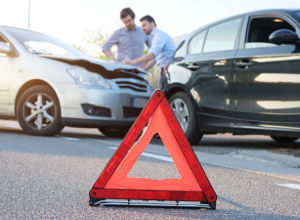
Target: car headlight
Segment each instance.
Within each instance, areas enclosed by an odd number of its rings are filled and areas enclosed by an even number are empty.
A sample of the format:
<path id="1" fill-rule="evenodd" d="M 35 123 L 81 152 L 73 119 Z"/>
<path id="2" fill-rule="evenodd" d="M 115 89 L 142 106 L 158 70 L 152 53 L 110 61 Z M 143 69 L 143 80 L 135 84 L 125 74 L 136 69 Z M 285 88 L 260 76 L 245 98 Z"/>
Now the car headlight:
<path id="1" fill-rule="evenodd" d="M 107 80 L 103 78 L 100 74 L 90 72 L 83 68 L 79 67 L 77 67 L 73 68 L 67 69 L 67 72 L 70 74 L 77 84 L 92 86 L 97 86 L 109 89 L 111 89 L 111 87 Z"/>

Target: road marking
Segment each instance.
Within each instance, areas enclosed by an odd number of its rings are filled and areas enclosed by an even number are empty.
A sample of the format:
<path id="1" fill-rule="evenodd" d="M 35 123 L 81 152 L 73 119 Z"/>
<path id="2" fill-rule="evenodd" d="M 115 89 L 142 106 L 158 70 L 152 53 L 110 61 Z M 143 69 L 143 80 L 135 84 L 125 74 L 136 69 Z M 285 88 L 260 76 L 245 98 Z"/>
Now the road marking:
<path id="1" fill-rule="evenodd" d="M 290 188 L 300 190 L 300 184 L 276 184 L 276 185 Z"/>
<path id="2" fill-rule="evenodd" d="M 173 162 L 172 158 L 167 156 L 159 155 L 151 153 L 144 152 L 140 155 L 147 157 L 153 158 L 161 160 L 168 162 Z M 115 150 L 118 148 L 116 147 L 108 147 L 111 149 Z"/>
<path id="3" fill-rule="evenodd" d="M 79 138 L 75 138 L 69 137 L 60 136 L 58 137 L 65 140 L 74 141 L 80 141 L 80 139 Z"/>

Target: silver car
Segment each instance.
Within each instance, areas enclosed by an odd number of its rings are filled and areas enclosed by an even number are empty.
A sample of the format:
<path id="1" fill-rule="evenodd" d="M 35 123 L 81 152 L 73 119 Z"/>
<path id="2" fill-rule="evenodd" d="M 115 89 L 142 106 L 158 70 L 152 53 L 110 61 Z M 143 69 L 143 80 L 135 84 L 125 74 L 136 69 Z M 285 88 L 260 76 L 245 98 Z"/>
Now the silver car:
<path id="1" fill-rule="evenodd" d="M 32 135 L 54 135 L 60 132 L 63 126 L 86 127 L 97 127 L 104 134 L 110 136 L 123 136 L 128 130 L 153 92 L 152 88 L 145 78 L 147 72 L 129 65 L 92 59 L 65 43 L 41 33 L 14 27 L 0 26 L 0 119 L 17 119 L 23 130 Z"/>

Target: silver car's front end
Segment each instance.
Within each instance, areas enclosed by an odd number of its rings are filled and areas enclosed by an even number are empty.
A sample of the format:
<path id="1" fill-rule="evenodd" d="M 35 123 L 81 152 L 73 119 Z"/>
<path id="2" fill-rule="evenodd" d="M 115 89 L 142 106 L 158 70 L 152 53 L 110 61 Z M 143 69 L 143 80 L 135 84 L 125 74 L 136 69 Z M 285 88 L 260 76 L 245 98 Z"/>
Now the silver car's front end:
<path id="1" fill-rule="evenodd" d="M 76 126 L 98 127 L 101 126 L 116 126 L 131 125 L 147 102 L 152 90 L 149 85 L 145 84 L 145 91 L 141 93 L 130 88 L 119 88 L 109 89 L 99 88 L 91 86 L 75 85 L 66 84 L 62 87 L 57 88 L 58 90 L 58 94 L 62 94 L 60 97 L 61 103 L 63 125 Z M 124 79 L 120 79 L 118 80 L 110 80 L 110 84 L 113 84 L 113 87 L 117 86 L 117 82 L 121 80 L 124 85 Z"/>
<path id="2" fill-rule="evenodd" d="M 98 127 L 106 133 L 115 135 L 115 130 L 104 130 L 108 128 L 120 128 L 119 132 L 131 125 L 147 102 L 153 91 L 149 83 L 145 80 L 147 72 L 129 65 L 92 59 L 82 54 L 71 46 L 49 36 L 40 33 L 18 28 L 0 26 L 0 41 L 5 42 L 0 53 L 3 59 L 0 59 L 1 74 L 0 87 L 0 118 L 17 119 L 24 130 L 32 135 L 53 135 L 58 133 L 64 125 L 86 127 Z"/>

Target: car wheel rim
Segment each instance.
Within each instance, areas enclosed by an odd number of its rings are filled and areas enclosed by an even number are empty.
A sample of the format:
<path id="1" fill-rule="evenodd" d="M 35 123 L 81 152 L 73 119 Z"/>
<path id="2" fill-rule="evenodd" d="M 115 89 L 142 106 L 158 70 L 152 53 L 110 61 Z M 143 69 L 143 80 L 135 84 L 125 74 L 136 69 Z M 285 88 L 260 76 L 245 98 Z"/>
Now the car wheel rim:
<path id="1" fill-rule="evenodd" d="M 177 98 L 171 101 L 171 107 L 182 129 L 185 133 L 187 131 L 189 120 L 189 114 L 188 109 L 186 103 L 181 99 Z"/>
<path id="2" fill-rule="evenodd" d="M 26 124 L 32 128 L 32 129 L 39 130 L 45 129 L 45 128 L 50 126 L 55 120 L 57 113 L 57 111 L 55 103 L 53 99 L 53 98 L 46 94 L 42 93 L 37 93 L 39 94 L 34 94 L 28 97 L 24 103 L 22 111 L 23 115 L 23 118 Z"/>

